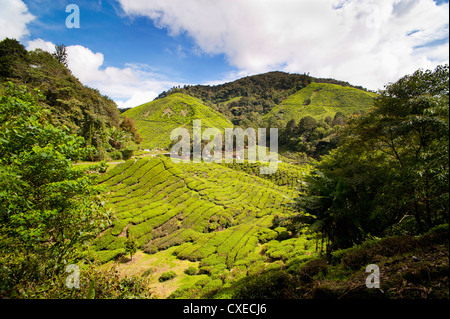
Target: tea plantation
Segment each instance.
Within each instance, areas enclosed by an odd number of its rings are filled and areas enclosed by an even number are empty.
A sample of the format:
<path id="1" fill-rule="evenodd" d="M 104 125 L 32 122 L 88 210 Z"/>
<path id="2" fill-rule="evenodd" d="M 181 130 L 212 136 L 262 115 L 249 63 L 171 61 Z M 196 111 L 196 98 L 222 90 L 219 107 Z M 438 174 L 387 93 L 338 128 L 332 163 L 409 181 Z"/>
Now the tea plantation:
<path id="1" fill-rule="evenodd" d="M 174 163 L 167 157 L 150 158 L 132 159 L 116 166 L 100 177 L 99 183 L 107 188 L 109 202 L 106 204 L 115 212 L 116 220 L 96 241 L 93 248 L 97 260 L 103 263 L 113 260 L 124 254 L 128 234 L 135 238 L 140 249 L 147 254 L 155 254 L 170 249 L 177 259 L 198 262 L 200 283 L 190 281 L 190 286 L 180 287 L 173 295 L 177 297 L 188 297 L 203 296 L 212 290 L 208 288 L 212 285 L 218 289 L 244 277 L 272 269 L 284 268 L 289 264 L 311 258 L 315 253 L 315 242 L 304 235 L 294 237 L 282 227 L 275 227 L 272 220 L 289 216 L 291 212 L 290 204 L 297 195 L 302 176 L 306 168 L 280 163 L 276 174 L 257 176 L 257 164 Z"/>

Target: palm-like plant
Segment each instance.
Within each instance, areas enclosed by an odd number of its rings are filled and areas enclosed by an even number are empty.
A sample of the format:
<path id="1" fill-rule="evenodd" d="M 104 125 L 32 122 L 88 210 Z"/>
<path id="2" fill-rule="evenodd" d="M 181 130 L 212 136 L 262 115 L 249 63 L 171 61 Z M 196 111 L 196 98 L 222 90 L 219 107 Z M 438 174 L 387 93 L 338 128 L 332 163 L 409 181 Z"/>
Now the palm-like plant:
<path id="1" fill-rule="evenodd" d="M 347 197 L 349 196 L 349 190 L 345 185 L 342 179 L 337 180 L 326 176 L 321 171 L 315 171 L 314 173 L 306 176 L 303 181 L 304 191 L 296 200 L 295 209 L 301 213 L 295 218 L 300 222 L 309 225 L 309 230 L 313 232 L 319 232 L 322 236 L 322 243 L 326 239 L 326 252 L 328 256 L 333 249 L 351 244 L 351 240 L 354 236 L 354 231 L 359 232 L 360 228 L 357 219 L 352 216 L 352 209 L 348 205 Z"/>

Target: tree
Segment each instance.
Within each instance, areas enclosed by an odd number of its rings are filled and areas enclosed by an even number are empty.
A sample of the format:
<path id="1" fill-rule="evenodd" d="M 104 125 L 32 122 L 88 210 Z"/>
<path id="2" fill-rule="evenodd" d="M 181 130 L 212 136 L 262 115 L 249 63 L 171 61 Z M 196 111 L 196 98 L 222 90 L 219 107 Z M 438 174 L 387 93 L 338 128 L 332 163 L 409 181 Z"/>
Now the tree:
<path id="1" fill-rule="evenodd" d="M 349 120 L 342 134 L 339 147 L 323 158 L 316 166 L 317 172 L 306 179 L 305 194 L 299 197 L 296 209 L 307 224 L 319 226 L 318 230 L 327 238 L 332 248 L 343 248 L 362 241 L 370 235 L 383 236 L 391 234 L 396 231 L 421 234 L 437 224 L 448 223 L 449 197 L 449 154 L 449 69 L 446 65 L 437 67 L 434 71 L 425 71 L 419 70 L 386 87 L 376 100 L 374 109 L 365 115 L 356 116 Z M 406 217 L 411 217 L 415 223 L 408 229 L 400 227 Z"/>
<path id="2" fill-rule="evenodd" d="M 297 130 L 300 135 L 306 132 L 310 132 L 316 127 L 317 123 L 317 122 L 313 117 L 309 116 L 305 116 L 300 119 Z"/>
<path id="3" fill-rule="evenodd" d="M 120 128 L 127 132 L 131 134 L 133 142 L 137 143 L 135 144 L 139 144 L 141 143 L 143 139 L 142 138 L 138 132 L 132 119 L 128 117 L 124 116 L 124 117 L 121 123 L 120 124 Z"/>
<path id="4" fill-rule="evenodd" d="M 136 253 L 137 249 L 137 243 L 133 235 L 131 234 L 127 231 L 127 239 L 125 245 L 126 252 L 130 254 L 130 257 L 132 261 L 132 259 L 134 254 Z"/>
<path id="5" fill-rule="evenodd" d="M 55 45 L 55 52 L 51 54 L 58 60 L 58 62 L 63 64 L 64 66 L 68 67 L 67 54 L 66 46 L 63 44 L 59 44 L 61 45 Z"/>
<path id="6" fill-rule="evenodd" d="M 101 188 L 95 184 L 95 175 L 73 166 L 73 161 L 83 158 L 94 150 L 85 147 L 83 138 L 69 134 L 67 130 L 54 127 L 49 121 L 49 112 L 42 108 L 36 100 L 36 94 L 28 93 L 25 87 L 16 87 L 10 82 L 4 96 L 0 97 L 0 227 L 1 231 L 0 242 L 0 282 L 7 280 L 10 287 L 24 280 L 37 281 L 57 275 L 64 271 L 65 264 L 76 262 L 85 243 L 95 238 L 99 232 L 110 224 L 110 214 L 104 207 Z M 88 168 L 93 171 L 99 169 L 99 165 Z"/>
<path id="7" fill-rule="evenodd" d="M 395 83 L 388 85 L 376 101 L 374 111 L 365 116 L 356 118 L 352 125 L 352 132 L 354 136 L 353 147 L 357 144 L 366 148 L 367 152 L 384 154 L 384 163 L 388 169 L 395 169 L 395 174 L 386 186 L 385 191 L 396 195 L 395 199 L 391 198 L 390 204 L 399 208 L 399 219 L 406 214 L 415 217 L 419 233 L 439 223 L 448 220 L 448 192 L 449 100 L 449 66 L 439 66 L 433 71 L 429 70 L 425 71 L 419 70 L 402 78 Z"/>
<path id="8" fill-rule="evenodd" d="M 0 77 L 7 78 L 14 77 L 15 69 L 22 68 L 25 63 L 27 59 L 27 52 L 23 45 L 22 45 L 16 40 L 7 38 L 0 42 Z"/>

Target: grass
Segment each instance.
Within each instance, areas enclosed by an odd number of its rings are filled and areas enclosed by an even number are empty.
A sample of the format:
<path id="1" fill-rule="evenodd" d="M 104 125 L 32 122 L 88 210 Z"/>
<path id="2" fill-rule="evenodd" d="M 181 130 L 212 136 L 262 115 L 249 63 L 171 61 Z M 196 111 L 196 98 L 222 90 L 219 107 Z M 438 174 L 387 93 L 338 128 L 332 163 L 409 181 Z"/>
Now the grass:
<path id="1" fill-rule="evenodd" d="M 184 272 L 191 268 L 198 268 L 199 262 L 191 262 L 187 260 L 179 260 L 173 253 L 173 248 L 165 250 L 152 255 L 149 255 L 139 251 L 134 255 L 132 260 L 125 258 L 122 262 L 111 261 L 101 266 L 107 270 L 114 264 L 122 277 L 139 276 L 144 276 L 149 279 L 150 283 L 149 289 L 155 292 L 154 298 L 167 298 L 173 292 L 180 287 L 185 286 L 193 286 L 198 281 L 202 279 L 207 279 L 208 275 L 189 275 Z M 160 282 L 159 279 L 163 274 L 169 272 L 173 272 L 176 276 L 170 280 Z"/>

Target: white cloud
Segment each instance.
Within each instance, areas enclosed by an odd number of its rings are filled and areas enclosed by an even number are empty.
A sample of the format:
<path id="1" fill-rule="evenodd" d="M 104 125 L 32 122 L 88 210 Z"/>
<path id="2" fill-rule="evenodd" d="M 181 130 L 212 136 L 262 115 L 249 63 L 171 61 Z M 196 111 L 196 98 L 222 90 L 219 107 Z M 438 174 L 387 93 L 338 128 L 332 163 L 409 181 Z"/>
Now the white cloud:
<path id="1" fill-rule="evenodd" d="M 100 52 L 93 53 L 90 49 L 80 45 L 67 46 L 68 66 L 74 75 L 84 84 L 97 89 L 102 93 L 110 97 L 115 100 L 119 107 L 134 107 L 152 100 L 161 92 L 179 84 L 171 82 L 165 79 L 160 75 L 152 71 L 149 66 L 140 64 L 129 64 L 122 68 L 114 67 L 104 67 L 104 55 Z M 55 45 L 51 42 L 40 39 L 36 39 L 28 42 L 27 47 L 28 50 L 33 50 L 38 48 L 53 53 Z"/>
<path id="2" fill-rule="evenodd" d="M 41 49 L 50 53 L 53 53 L 55 50 L 55 46 L 52 42 L 44 40 L 39 38 L 34 40 L 28 41 L 26 48 L 29 52 L 30 51 L 37 49 Z"/>
<path id="3" fill-rule="evenodd" d="M 28 35 L 29 31 L 27 28 L 27 24 L 34 20 L 36 18 L 31 14 L 29 13 L 26 5 L 20 0 L 0 0 L 0 41 L 7 37 L 12 38 L 19 40 Z"/>
<path id="4" fill-rule="evenodd" d="M 434 41 L 448 39 L 448 3 L 437 6 L 433 0 L 319 0 L 249 0 L 241 1 L 219 0 L 212 1 L 204 0 L 189 1 L 179 0 L 119 0 L 125 13 L 131 16 L 135 15 L 146 16 L 153 20 L 158 28 L 167 28 L 171 36 L 184 33 L 193 38 L 197 46 L 204 52 L 210 54 L 225 54 L 230 64 L 238 68 L 241 73 L 260 73 L 275 69 L 291 72 L 309 72 L 314 76 L 332 77 L 374 89 L 380 88 L 384 85 L 420 68 L 432 68 L 437 64 L 448 63 L 448 41 L 439 47 L 426 45 Z"/>

